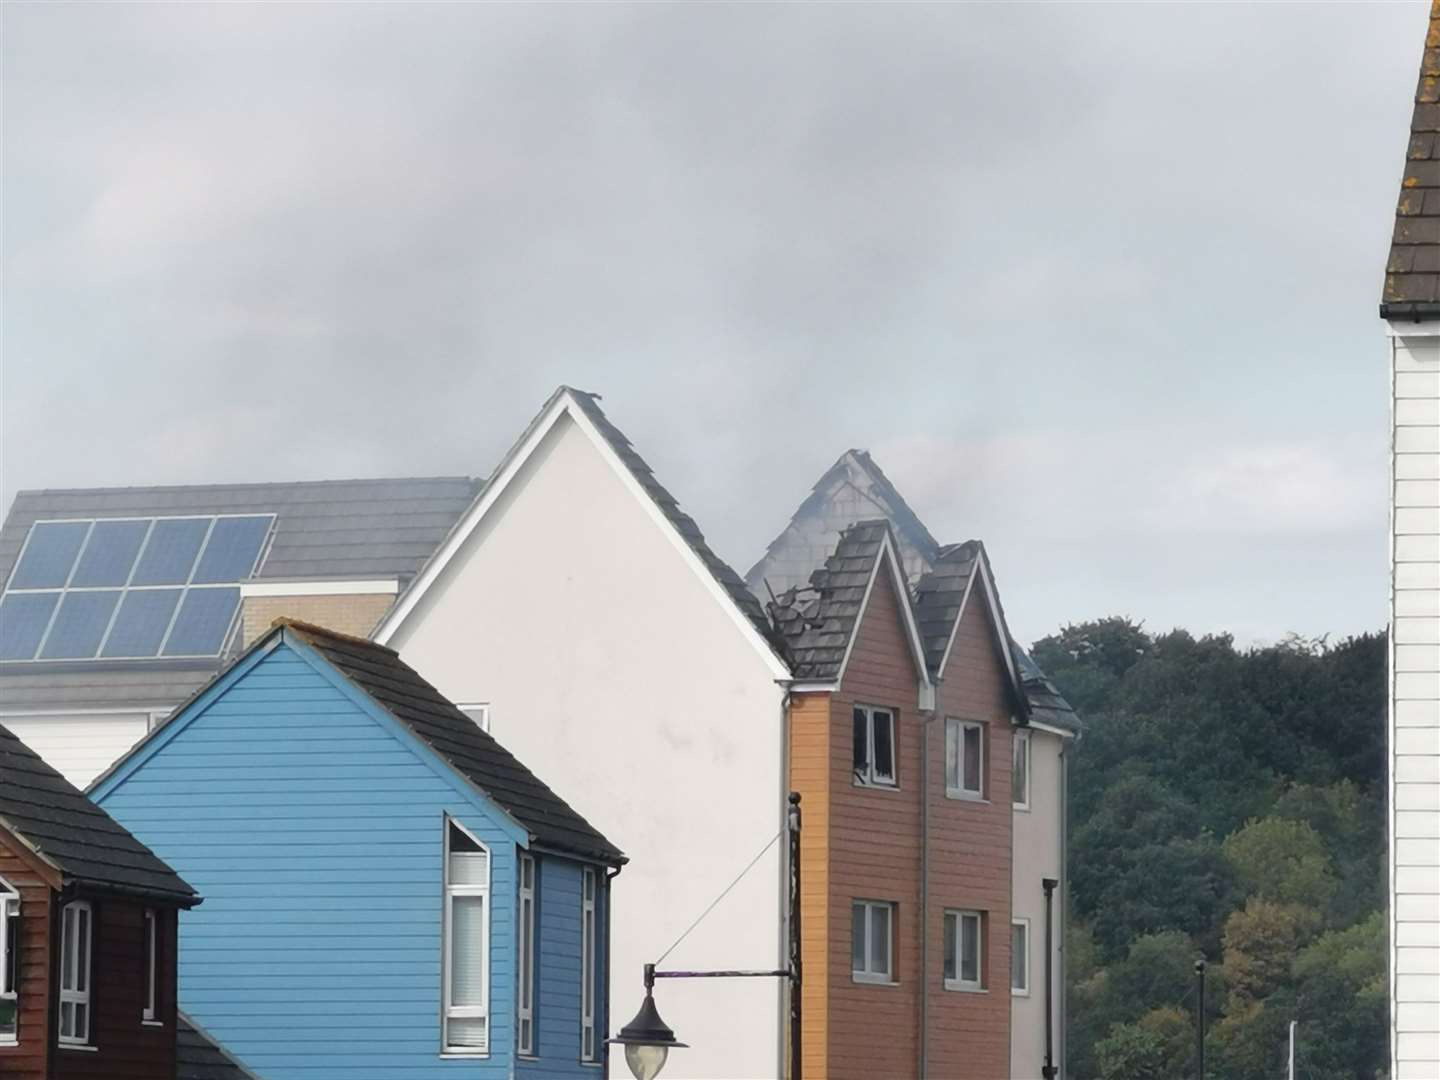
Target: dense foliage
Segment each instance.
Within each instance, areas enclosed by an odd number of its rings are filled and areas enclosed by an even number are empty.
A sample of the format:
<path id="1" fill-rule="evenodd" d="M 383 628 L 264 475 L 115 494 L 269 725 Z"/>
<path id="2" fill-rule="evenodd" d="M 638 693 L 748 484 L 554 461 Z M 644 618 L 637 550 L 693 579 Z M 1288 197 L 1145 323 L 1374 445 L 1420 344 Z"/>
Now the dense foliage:
<path id="1" fill-rule="evenodd" d="M 1078 1080 L 1156 1080 L 1195 1075 L 1196 958 L 1207 958 L 1207 1074 L 1227 1080 L 1265 1080 L 1284 1075 L 1288 1023 L 1299 1021 L 1297 1075 L 1312 1080 L 1373 1080 L 1387 1071 L 1385 868 L 1385 645 L 1383 635 L 1365 635 L 1338 644 L 1298 639 L 1241 652 L 1228 636 L 1196 638 L 1181 630 L 1154 636 L 1124 617 L 1072 626 L 1035 644 L 1034 655 L 1089 724 L 1071 772 L 1070 1074 Z"/>

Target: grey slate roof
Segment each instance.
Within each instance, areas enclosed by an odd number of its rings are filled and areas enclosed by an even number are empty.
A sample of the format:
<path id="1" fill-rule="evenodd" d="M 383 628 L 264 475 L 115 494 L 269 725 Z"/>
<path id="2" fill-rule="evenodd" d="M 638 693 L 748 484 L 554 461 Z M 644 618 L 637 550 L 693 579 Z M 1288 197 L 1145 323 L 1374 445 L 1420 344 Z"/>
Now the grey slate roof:
<path id="1" fill-rule="evenodd" d="M 262 637 L 252 649 L 261 647 L 277 632 L 289 632 L 311 647 L 347 679 L 410 730 L 460 774 L 485 793 L 521 824 L 541 846 L 565 851 L 614 865 L 623 864 L 627 857 L 499 743 L 399 658 L 394 649 L 295 620 L 277 620 L 277 629 Z"/>
<path id="2" fill-rule="evenodd" d="M 180 1012 L 177 1019 L 176 1038 L 176 1080 L 260 1080 L 255 1074 L 238 1063 L 185 1013 Z"/>
<path id="3" fill-rule="evenodd" d="M 777 594 L 806 581 L 809 574 L 833 549 L 843 529 L 854 522 L 883 516 L 891 522 L 907 579 L 913 581 L 934 559 L 940 545 L 866 450 L 846 450 L 820 478 L 781 532 L 770 543 L 765 552 L 744 577 L 750 590 L 764 602 L 772 589 Z"/>
<path id="4" fill-rule="evenodd" d="M 635 450 L 629 440 L 608 418 L 600 407 L 598 395 L 563 386 L 561 392 L 568 391 L 587 416 L 595 425 L 637 481 L 680 534 L 711 574 L 764 639 L 779 651 L 782 646 L 760 603 L 733 569 L 713 552 L 693 518 L 680 509 L 678 501 L 655 477 L 652 469 Z"/>
<path id="5" fill-rule="evenodd" d="M 922 576 L 916 587 L 915 608 L 928 669 L 932 676 L 938 676 L 955 623 L 980 550 L 978 542 L 970 541 L 960 544 L 948 545 L 940 550 L 932 568 Z"/>
<path id="6" fill-rule="evenodd" d="M 101 889 L 164 899 L 189 908 L 200 902 L 199 896 L 175 872 L 4 727 L 0 725 L 0 821 L 60 871 L 65 881 Z"/>
<path id="7" fill-rule="evenodd" d="M 425 477 L 278 483 L 44 490 L 19 492 L 0 531 L 0 580 L 7 579 L 32 522 L 43 519 L 172 516 L 205 514 L 274 513 L 278 516 L 271 546 L 255 576 L 260 579 L 295 578 L 409 577 L 415 573 L 474 499 L 483 482 L 464 477 Z"/>
<path id="8" fill-rule="evenodd" d="M 777 629 L 783 635 L 794 678 L 802 680 L 828 681 L 837 678 L 852 637 L 856 629 L 869 582 L 890 528 L 884 520 L 873 520 L 855 523 L 844 531 L 832 555 L 812 574 L 809 589 L 790 589 L 769 606 Z"/>
<path id="9" fill-rule="evenodd" d="M 1026 692 L 1031 722 L 1042 723 L 1075 733 L 1083 732 L 1084 726 L 1078 715 L 1055 685 L 1026 652 L 1012 641 L 1011 646 Z"/>
<path id="10" fill-rule="evenodd" d="M 1432 0 L 1424 51 L 1421 63 L 1406 159 L 1380 307 L 1381 318 L 1422 320 L 1440 318 L 1440 0 Z"/>
<path id="11" fill-rule="evenodd" d="M 219 662 L 130 661 L 123 665 L 111 664 L 71 665 L 41 664 L 9 665 L 0 677 L 0 709 L 15 710 L 34 709 L 83 711 L 96 708 L 168 709 L 187 698 L 213 676 Z"/>

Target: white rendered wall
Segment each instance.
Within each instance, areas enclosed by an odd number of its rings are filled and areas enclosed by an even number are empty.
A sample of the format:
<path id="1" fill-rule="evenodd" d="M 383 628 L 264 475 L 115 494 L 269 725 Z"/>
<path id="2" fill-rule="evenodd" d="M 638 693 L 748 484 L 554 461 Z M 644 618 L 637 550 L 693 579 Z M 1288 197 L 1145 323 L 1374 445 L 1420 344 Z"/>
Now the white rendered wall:
<path id="1" fill-rule="evenodd" d="M 1046 877 L 1064 881 L 1061 752 L 1068 741 L 1060 736 L 1032 729 L 1030 736 L 1031 789 L 1029 810 L 1016 809 L 1013 816 L 1012 917 L 1029 920 L 1031 945 L 1029 994 L 1012 996 L 1011 1077 L 1015 1080 L 1041 1080 L 1045 1048 L 1045 1005 L 1044 982 L 1045 903 L 1042 882 Z M 1052 914 L 1054 939 L 1052 1027 L 1056 1065 L 1063 1066 L 1062 1017 L 1065 1002 L 1061 960 L 1064 895 L 1061 888 L 1055 892 Z"/>
<path id="2" fill-rule="evenodd" d="M 1393 366 L 1391 732 L 1391 856 L 1393 1077 L 1397 1080 L 1434 1080 L 1440 1076 L 1440 339 L 1431 323 L 1412 336 L 1413 326 L 1391 325 Z"/>
<path id="3" fill-rule="evenodd" d="M 71 783 L 82 790 L 145 735 L 149 728 L 149 713 L 100 713 L 57 715 L 0 715 L 0 722 Z"/>
<path id="4" fill-rule="evenodd" d="M 563 416 L 389 644 L 452 701 L 490 703 L 490 732 L 631 858 L 614 884 L 610 1035 L 628 1020 L 640 1004 L 642 964 L 655 961 L 782 827 L 783 728 L 781 691 L 770 668 L 641 502 L 573 421 Z M 776 1077 L 780 1055 L 781 980 L 662 980 L 656 992 L 661 1014 L 691 1048 L 673 1052 L 665 1077 L 742 1079 Z M 664 963 L 668 968 L 775 968 L 781 966 L 782 840 Z M 618 1054 L 610 1075 L 629 1075 Z"/>

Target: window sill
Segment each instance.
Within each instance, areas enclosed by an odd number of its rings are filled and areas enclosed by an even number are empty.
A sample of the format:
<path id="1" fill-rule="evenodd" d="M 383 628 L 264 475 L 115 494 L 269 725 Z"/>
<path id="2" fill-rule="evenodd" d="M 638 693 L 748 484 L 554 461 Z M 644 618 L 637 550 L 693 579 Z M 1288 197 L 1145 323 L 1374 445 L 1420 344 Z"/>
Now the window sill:
<path id="1" fill-rule="evenodd" d="M 962 983 L 945 979 L 944 984 L 944 989 L 949 992 L 980 994 L 988 993 L 988 990 L 983 986 Z"/>
<path id="2" fill-rule="evenodd" d="M 987 804 L 991 801 L 982 795 L 977 793 L 966 791 L 962 789 L 946 788 L 946 798 L 953 800 Z"/>
<path id="3" fill-rule="evenodd" d="M 1019 812 L 1030 812 L 1031 808 L 1030 804 L 1026 803 L 1012 803 L 1012 810 Z"/>
<path id="4" fill-rule="evenodd" d="M 1012 988 L 1012 997 L 1017 997 L 1028 998 L 1031 992 L 1027 989 L 1018 989 Z"/>
<path id="5" fill-rule="evenodd" d="M 882 976 L 857 973 L 852 971 L 852 983 L 863 985 L 890 987 L 895 987 L 899 985 L 898 981 Z"/>
<path id="6" fill-rule="evenodd" d="M 145 1027 L 162 1028 L 166 1025 L 161 1021 L 150 1019 L 142 1019 L 141 1024 Z"/>
<path id="7" fill-rule="evenodd" d="M 59 1042 L 58 1046 L 61 1051 L 70 1051 L 87 1052 L 91 1053 L 98 1052 L 98 1047 L 90 1044 Z"/>
<path id="8" fill-rule="evenodd" d="M 5 1049 L 15 1047 L 19 1045 L 18 1038 L 6 1037 L 0 1039 L 0 1049 Z"/>
<path id="9" fill-rule="evenodd" d="M 490 1057 L 489 1049 L 481 1050 L 467 1050 L 447 1049 L 440 1052 L 439 1057 L 443 1060 L 468 1060 L 485 1059 Z"/>
<path id="10" fill-rule="evenodd" d="M 900 791 L 898 783 L 871 782 L 855 779 L 852 783 L 853 787 L 870 790 L 896 792 Z"/>

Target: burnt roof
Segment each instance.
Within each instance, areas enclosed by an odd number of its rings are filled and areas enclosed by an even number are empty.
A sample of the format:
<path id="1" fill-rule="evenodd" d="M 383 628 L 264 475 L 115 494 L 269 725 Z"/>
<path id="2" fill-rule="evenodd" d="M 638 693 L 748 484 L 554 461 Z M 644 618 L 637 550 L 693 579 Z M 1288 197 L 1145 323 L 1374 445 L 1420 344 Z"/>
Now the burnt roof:
<path id="1" fill-rule="evenodd" d="M 72 883 L 105 891 L 152 897 L 189 907 L 201 902 L 198 894 L 163 861 L 4 727 L 0 724 L 0 821 L 25 843 L 58 870 L 67 885 Z"/>
<path id="2" fill-rule="evenodd" d="M 457 772 L 517 820 L 538 844 L 615 865 L 627 861 L 622 853 L 504 747 L 455 706 L 388 647 L 296 620 L 283 619 L 251 649 L 259 647 L 277 632 L 288 631 L 308 645 L 356 687 L 429 746 Z"/>
<path id="3" fill-rule="evenodd" d="M 628 470 L 743 614 L 767 643 L 779 653 L 783 646 L 766 616 L 765 610 L 737 573 L 711 549 L 694 519 L 680 508 L 677 500 L 656 478 L 650 466 L 635 450 L 628 438 L 608 418 L 599 405 L 599 395 L 563 386 L 560 392 L 568 392 L 600 432 Z"/>
<path id="4" fill-rule="evenodd" d="M 916 614 L 928 669 L 933 677 L 938 677 L 955 624 L 960 614 L 966 591 L 974 572 L 981 545 L 975 540 L 941 547 L 931 570 L 925 573 L 917 584 L 915 603 Z"/>
<path id="5" fill-rule="evenodd" d="M 867 590 L 890 528 L 885 520 L 866 520 L 844 529 L 834 551 L 822 567 L 812 573 L 809 588 L 791 588 L 769 606 L 776 628 L 784 638 L 793 676 L 800 680 L 831 680 L 838 677 L 861 614 Z M 898 601 L 905 604 L 909 598 L 901 596 Z"/>
<path id="6" fill-rule="evenodd" d="M 242 1066 L 207 1033 L 183 1012 L 178 1012 L 176 1028 L 176 1067 L 175 1080 L 258 1080 L 257 1075 Z"/>
<path id="7" fill-rule="evenodd" d="M 1440 0 L 1432 0 L 1416 92 L 1409 140 L 1380 307 L 1381 318 L 1398 320 L 1423 320 L 1440 318 Z"/>

